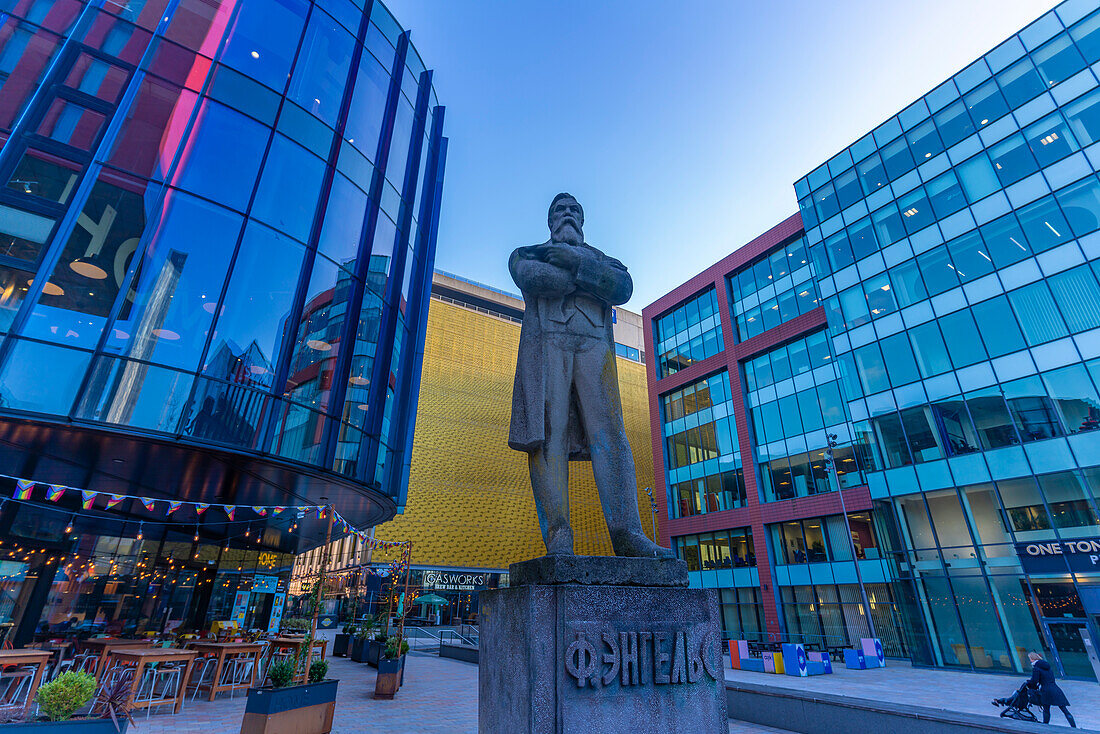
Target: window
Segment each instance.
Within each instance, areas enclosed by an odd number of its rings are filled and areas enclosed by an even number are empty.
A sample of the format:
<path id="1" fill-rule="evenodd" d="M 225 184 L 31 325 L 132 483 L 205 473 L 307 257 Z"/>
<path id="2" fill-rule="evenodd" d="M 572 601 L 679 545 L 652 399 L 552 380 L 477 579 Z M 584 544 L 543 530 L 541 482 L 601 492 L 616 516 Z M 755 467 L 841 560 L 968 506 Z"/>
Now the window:
<path id="1" fill-rule="evenodd" d="M 1031 204 L 1017 212 L 1021 226 L 1031 246 L 1035 252 L 1043 252 L 1071 238 L 1071 232 L 1069 226 L 1051 195 Z"/>
<path id="2" fill-rule="evenodd" d="M 1091 431 L 1100 428 L 1100 399 L 1083 365 L 1077 364 L 1042 374 L 1042 378 L 1048 393 L 1052 399 L 1062 424 L 1069 434 Z"/>
<path id="3" fill-rule="evenodd" d="M 1045 85 L 1035 68 L 1030 58 L 1026 57 L 999 73 L 996 78 L 1009 105 L 1014 108 L 1033 98 L 1045 90 Z"/>
<path id="4" fill-rule="evenodd" d="M 1069 77 L 1084 68 L 1085 62 L 1067 34 L 1061 34 L 1031 54 L 1041 76 L 1048 86 L 1053 86 Z"/>
<path id="5" fill-rule="evenodd" d="M 954 365 L 958 369 L 986 359 L 986 353 L 972 316 L 968 310 L 964 309 L 940 318 L 941 329 L 949 354 Z"/>
<path id="6" fill-rule="evenodd" d="M 305 0 L 274 0 L 261 6 L 241 7 L 228 34 L 222 61 L 280 92 L 284 89 L 309 7 Z"/>
<path id="7" fill-rule="evenodd" d="M 941 219 L 961 209 L 967 205 L 966 199 L 955 175 L 951 170 L 930 181 L 926 188 L 928 199 L 932 206 L 936 218 Z"/>
<path id="8" fill-rule="evenodd" d="M 871 394 L 886 390 L 890 387 L 888 375 L 877 343 L 872 343 L 853 351 L 859 374 L 865 393 Z"/>
<path id="9" fill-rule="evenodd" d="M 990 147 L 989 154 L 997 176 L 1002 185 L 1006 186 L 1019 180 L 1038 170 L 1038 166 L 1023 135 L 1018 133 Z"/>
<path id="10" fill-rule="evenodd" d="M 1071 333 L 1078 333 L 1100 326 L 1100 289 L 1094 274 L 1086 264 L 1052 276 L 1047 281 Z"/>
<path id="11" fill-rule="evenodd" d="M 1035 346 L 1067 335 L 1066 327 L 1059 316 L 1049 289 L 1045 282 L 1040 281 L 1007 294 L 1029 346 Z"/>
<path id="12" fill-rule="evenodd" d="M 251 195 L 269 133 L 262 125 L 218 103 L 208 100 L 203 105 L 195 122 L 185 154 L 176 168 L 173 184 L 243 212 Z"/>
<path id="13" fill-rule="evenodd" d="M 920 379 L 915 359 L 907 335 L 903 332 L 883 339 L 880 343 L 885 364 L 885 371 L 894 387 L 898 387 Z"/>
<path id="14" fill-rule="evenodd" d="M 1074 137 L 1060 114 L 1054 113 L 1025 129 L 1024 133 L 1033 154 L 1041 167 L 1045 167 L 1077 150 L 1078 146 Z"/>
<path id="15" fill-rule="evenodd" d="M 935 220 L 934 212 L 926 196 L 923 188 L 919 187 L 913 191 L 899 198 L 898 207 L 901 211 L 905 228 L 908 233 L 912 234 L 932 224 Z"/>
<path id="16" fill-rule="evenodd" d="M 917 262 L 929 294 L 933 296 L 951 289 L 958 285 L 958 276 L 954 265 L 951 261 L 946 247 L 941 246 L 919 256 Z"/>
<path id="17" fill-rule="evenodd" d="M 1047 396 L 1041 380 L 1037 375 L 1006 383 L 1003 387 L 1006 400 L 1020 436 L 1025 442 L 1057 437 L 1064 434 L 1055 413 L 1053 403 Z"/>
<path id="18" fill-rule="evenodd" d="M 1060 191 L 1055 195 L 1074 235 L 1080 237 L 1100 228 L 1100 185 L 1095 178 L 1089 177 L 1084 180 Z"/>
<path id="19" fill-rule="evenodd" d="M 987 246 L 988 252 L 996 267 L 1001 268 L 1019 261 L 1027 257 L 1031 254 L 1027 239 L 1019 225 L 1014 214 L 1010 213 L 988 223 L 980 228 L 981 235 Z"/>
<path id="20" fill-rule="evenodd" d="M 894 295 L 900 307 L 906 307 L 925 299 L 928 295 L 921 277 L 916 260 L 911 260 L 890 270 L 889 274 Z"/>
<path id="21" fill-rule="evenodd" d="M 892 180 L 911 170 L 914 166 L 914 161 L 908 145 L 903 137 L 898 139 L 882 148 L 882 155 L 887 177 Z"/>
<path id="22" fill-rule="evenodd" d="M 980 128 L 999 118 L 1007 112 L 1008 108 L 994 81 L 989 80 L 964 96 L 964 100 L 968 108 L 975 127 Z"/>
<path id="23" fill-rule="evenodd" d="M 1018 444 L 1019 440 L 1017 435 L 1003 395 L 998 388 L 994 387 L 970 393 L 964 397 L 983 449 L 988 450 Z"/>
<path id="24" fill-rule="evenodd" d="M 1006 296 L 998 297 L 984 301 L 972 307 L 971 311 L 978 329 L 989 352 L 989 357 L 997 357 L 1025 348 L 1026 344 Z"/>
<path id="25" fill-rule="evenodd" d="M 309 238 L 324 171 L 324 162 L 300 146 L 281 135 L 276 135 L 265 163 L 263 173 L 252 208 L 252 215 L 305 243 Z"/>
<path id="26" fill-rule="evenodd" d="M 957 166 L 956 170 L 968 200 L 974 202 L 979 200 L 999 189 L 1001 185 L 996 173 L 985 153 L 980 153 Z"/>
<path id="27" fill-rule="evenodd" d="M 874 153 L 869 157 L 857 164 L 856 169 L 858 173 L 861 186 L 865 195 L 870 195 L 887 183 L 886 173 L 881 160 L 878 154 Z"/>
<path id="28" fill-rule="evenodd" d="M 906 236 L 906 227 L 903 223 L 902 218 L 895 204 L 891 203 L 877 210 L 872 215 L 872 220 L 874 224 L 877 238 L 882 245 L 890 244 L 899 240 Z"/>
<path id="29" fill-rule="evenodd" d="M 933 321 L 921 325 L 910 330 L 909 334 L 914 354 L 923 377 L 928 378 L 950 370 L 951 366 L 946 347 L 937 324 Z"/>
<path id="30" fill-rule="evenodd" d="M 887 273 L 883 273 L 865 281 L 864 286 L 866 294 L 867 305 L 872 318 L 877 318 L 897 310 Z"/>
<path id="31" fill-rule="evenodd" d="M 929 421 L 930 416 L 928 407 L 916 407 L 901 411 L 900 416 L 913 460 L 917 463 L 943 458 L 943 453 L 938 441 L 936 432 Z"/>
<path id="32" fill-rule="evenodd" d="M 944 144 L 949 147 L 964 139 L 973 133 L 975 129 L 966 110 L 964 103 L 958 100 L 934 115 L 934 120 Z"/>

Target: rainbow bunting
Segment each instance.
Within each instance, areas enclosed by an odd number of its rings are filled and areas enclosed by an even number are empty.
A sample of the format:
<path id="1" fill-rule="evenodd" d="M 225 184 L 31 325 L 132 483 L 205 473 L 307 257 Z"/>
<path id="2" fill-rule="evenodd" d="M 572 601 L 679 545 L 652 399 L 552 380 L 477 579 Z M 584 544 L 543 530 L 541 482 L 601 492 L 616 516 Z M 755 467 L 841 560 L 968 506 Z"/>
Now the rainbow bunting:
<path id="1" fill-rule="evenodd" d="M 267 508 L 263 506 L 252 506 L 252 510 L 256 513 L 261 516 L 265 516 L 267 513 Z"/>
<path id="2" fill-rule="evenodd" d="M 86 510 L 93 509 L 95 501 L 98 496 L 96 492 L 87 490 L 81 490 L 82 500 L 82 508 Z"/>
<path id="3" fill-rule="evenodd" d="M 200 516 L 211 506 L 206 503 L 196 503 L 195 508 L 196 514 Z"/>
<path id="4" fill-rule="evenodd" d="M 234 516 L 236 507 L 234 506 L 229 506 L 227 505 L 223 507 L 227 515 L 229 520 L 234 520 Z"/>
<path id="5" fill-rule="evenodd" d="M 47 498 L 49 501 L 56 502 L 60 500 L 64 494 L 65 490 L 64 486 L 50 484 L 47 493 Z"/>
<path id="6" fill-rule="evenodd" d="M 278 515 L 285 511 L 286 507 L 281 506 L 277 506 L 273 508 L 273 515 Z"/>
<path id="7" fill-rule="evenodd" d="M 32 493 L 35 483 L 30 480 L 21 479 L 16 481 L 16 489 L 13 495 L 14 499 L 27 500 L 31 498 Z"/>
<path id="8" fill-rule="evenodd" d="M 106 509 L 110 509 L 113 508 L 123 501 L 127 497 L 124 495 L 119 495 L 111 494 L 106 504 Z"/>
<path id="9" fill-rule="evenodd" d="M 176 511 L 182 506 L 182 502 L 178 501 L 170 501 L 168 510 L 166 514 L 170 515 Z"/>
<path id="10" fill-rule="evenodd" d="M 155 500 L 150 498 L 142 497 L 140 500 L 147 510 L 151 512 L 155 510 Z"/>
<path id="11" fill-rule="evenodd" d="M 325 515 L 324 514 L 324 506 L 318 506 L 314 509 L 316 509 L 317 515 L 317 519 L 324 519 Z"/>

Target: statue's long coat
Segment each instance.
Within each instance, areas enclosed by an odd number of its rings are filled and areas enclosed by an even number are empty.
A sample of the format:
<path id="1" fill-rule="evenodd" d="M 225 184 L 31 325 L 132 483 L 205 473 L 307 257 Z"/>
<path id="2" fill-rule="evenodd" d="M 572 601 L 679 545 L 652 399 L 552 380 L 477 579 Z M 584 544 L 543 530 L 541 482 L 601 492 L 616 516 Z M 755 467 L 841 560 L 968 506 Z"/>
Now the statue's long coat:
<path id="1" fill-rule="evenodd" d="M 611 306 L 627 302 L 632 294 L 632 280 L 624 264 L 586 244 L 580 245 L 593 257 L 585 259 L 575 275 L 543 261 L 541 252 L 552 243 L 516 248 L 509 260 L 509 270 L 525 300 L 513 394 L 509 446 L 515 450 L 532 452 L 541 448 L 546 438 L 545 414 L 546 351 L 548 347 L 541 324 L 544 318 L 554 319 L 563 315 L 563 306 L 580 308 L 590 319 L 601 319 L 611 360 L 615 360 Z M 569 449 L 571 460 L 589 460 L 589 448 L 574 390 L 570 398 Z M 599 313 L 588 314 L 581 305 L 597 300 Z M 589 297 L 574 303 L 570 297 L 575 295 Z"/>

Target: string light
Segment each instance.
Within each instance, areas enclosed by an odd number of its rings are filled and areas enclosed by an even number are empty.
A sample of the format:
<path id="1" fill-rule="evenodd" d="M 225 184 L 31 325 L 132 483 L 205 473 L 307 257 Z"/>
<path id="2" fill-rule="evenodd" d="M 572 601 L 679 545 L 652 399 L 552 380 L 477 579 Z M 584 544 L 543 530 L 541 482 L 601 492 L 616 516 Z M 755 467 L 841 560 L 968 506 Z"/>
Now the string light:
<path id="1" fill-rule="evenodd" d="M 143 522 L 139 522 L 139 528 L 136 540 L 141 541 L 143 538 Z"/>
<path id="2" fill-rule="evenodd" d="M 71 516 L 66 527 L 64 531 L 66 535 L 73 533 L 73 523 L 75 518 L 75 514 Z"/>

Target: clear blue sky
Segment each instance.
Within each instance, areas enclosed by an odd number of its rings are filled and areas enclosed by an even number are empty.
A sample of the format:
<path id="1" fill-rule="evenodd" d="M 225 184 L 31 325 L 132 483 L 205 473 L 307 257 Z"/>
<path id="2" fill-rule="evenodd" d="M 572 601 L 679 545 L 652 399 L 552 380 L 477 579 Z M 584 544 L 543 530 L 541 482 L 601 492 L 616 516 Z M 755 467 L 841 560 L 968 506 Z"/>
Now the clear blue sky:
<path id="1" fill-rule="evenodd" d="M 661 3 L 638 0 L 385 0 L 432 69 L 450 140 L 436 266 L 500 288 L 515 290 L 505 263 L 513 247 L 546 240 L 545 212 L 552 196 L 563 189 L 576 195 L 585 208 L 585 240 L 627 263 L 635 281 L 634 297 L 626 306 L 636 311 L 797 210 L 792 182 L 1056 4 L 1050 0 L 925 0 L 921 3 L 861 0 L 693 0 Z"/>

